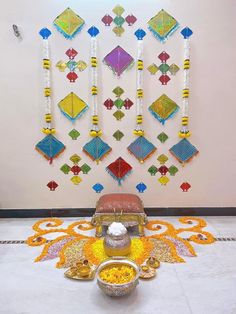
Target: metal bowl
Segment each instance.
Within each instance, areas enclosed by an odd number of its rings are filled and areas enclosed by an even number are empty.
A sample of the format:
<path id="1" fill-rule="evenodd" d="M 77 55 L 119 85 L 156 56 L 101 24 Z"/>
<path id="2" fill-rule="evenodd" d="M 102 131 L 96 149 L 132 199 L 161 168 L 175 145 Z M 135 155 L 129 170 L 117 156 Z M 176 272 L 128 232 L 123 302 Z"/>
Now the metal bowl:
<path id="1" fill-rule="evenodd" d="M 115 258 L 108 259 L 103 262 L 98 266 L 97 271 L 97 283 L 101 290 L 106 294 L 113 297 L 117 297 L 126 295 L 132 292 L 138 284 L 139 282 L 139 276 L 140 270 L 138 265 L 133 261 L 124 257 L 113 257 Z M 128 265 L 134 268 L 136 272 L 136 276 L 133 279 L 133 280 L 127 283 L 121 284 L 114 284 L 108 283 L 104 281 L 100 278 L 100 272 L 101 270 L 109 265 L 114 265 L 112 264 L 118 265 L 116 264 Z"/>

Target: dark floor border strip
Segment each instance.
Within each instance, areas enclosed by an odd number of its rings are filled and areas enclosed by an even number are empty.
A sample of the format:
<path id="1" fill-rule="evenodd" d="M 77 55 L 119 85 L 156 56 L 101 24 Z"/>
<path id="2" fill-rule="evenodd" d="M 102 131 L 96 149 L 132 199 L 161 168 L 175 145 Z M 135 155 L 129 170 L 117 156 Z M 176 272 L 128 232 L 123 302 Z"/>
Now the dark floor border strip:
<path id="1" fill-rule="evenodd" d="M 0 240 L 0 245 L 7 244 L 26 244 L 26 241 L 24 240 Z M 222 238 L 224 237 L 218 238 L 220 237 L 214 239 L 217 241 L 221 241 L 228 242 L 236 241 L 236 238 L 232 237 L 228 238 L 230 237 L 226 237 Z M 51 242 L 49 241 L 51 240 L 47 241 L 47 242 Z M 187 240 L 189 239 L 184 239 Z"/>
<path id="2" fill-rule="evenodd" d="M 0 218 L 32 218 L 55 217 L 89 217 L 93 215 L 95 211 L 95 208 L 68 208 L 64 209 L 54 208 L 52 209 L 0 209 Z M 155 207 L 150 208 L 145 208 L 145 211 L 148 216 L 236 216 L 236 207 L 188 207 L 190 208 L 172 207 L 163 208 Z"/>

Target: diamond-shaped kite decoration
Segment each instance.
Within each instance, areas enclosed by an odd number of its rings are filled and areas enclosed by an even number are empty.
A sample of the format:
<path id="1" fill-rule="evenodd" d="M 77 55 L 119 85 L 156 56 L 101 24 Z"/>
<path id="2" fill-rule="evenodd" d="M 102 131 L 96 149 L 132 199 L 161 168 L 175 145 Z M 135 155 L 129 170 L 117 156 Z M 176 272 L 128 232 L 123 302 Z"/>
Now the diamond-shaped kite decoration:
<path id="1" fill-rule="evenodd" d="M 165 185 L 169 182 L 169 178 L 166 176 L 162 176 L 157 180 L 159 181 L 161 185 Z"/>
<path id="2" fill-rule="evenodd" d="M 91 169 L 91 167 L 85 163 L 85 165 L 84 163 L 81 167 L 81 170 L 83 174 L 88 174 L 88 173 Z"/>
<path id="3" fill-rule="evenodd" d="M 162 42 L 165 42 L 168 38 L 170 36 L 176 31 L 179 26 L 179 25 L 175 18 L 173 17 L 164 10 L 163 9 L 160 11 L 153 17 L 148 21 L 148 26 L 149 30 L 153 33 L 154 36 Z"/>
<path id="4" fill-rule="evenodd" d="M 168 157 L 164 154 L 160 154 L 162 155 L 159 155 L 157 159 L 160 163 L 160 164 L 164 164 L 168 161 Z"/>
<path id="5" fill-rule="evenodd" d="M 78 140 L 76 139 L 80 136 L 80 132 L 75 129 L 72 129 L 68 134 L 72 139 L 73 140 Z"/>
<path id="6" fill-rule="evenodd" d="M 104 102 L 104 106 L 109 110 L 111 110 L 114 105 L 114 103 L 110 98 L 108 99 Z"/>
<path id="7" fill-rule="evenodd" d="M 121 27 L 124 23 L 125 21 L 125 20 L 122 16 L 118 15 L 120 16 L 116 16 L 113 20 L 113 21 L 116 25 Z"/>
<path id="8" fill-rule="evenodd" d="M 125 115 L 121 110 L 117 110 L 114 114 L 113 112 L 113 116 L 117 119 L 115 120 L 120 121 Z"/>
<path id="9" fill-rule="evenodd" d="M 122 47 L 118 46 L 112 50 L 109 54 L 107 54 L 103 60 L 106 65 L 113 71 L 113 73 L 119 77 L 124 71 L 134 63 L 134 60 L 132 56 L 125 51 Z"/>
<path id="10" fill-rule="evenodd" d="M 173 156 L 181 163 L 186 163 L 190 161 L 193 157 L 197 155 L 199 151 L 198 151 L 196 147 L 191 144 L 186 138 L 185 138 L 170 148 L 170 151 Z"/>
<path id="11" fill-rule="evenodd" d="M 81 168 L 77 165 L 73 165 L 75 166 L 71 167 L 71 171 L 72 171 L 74 175 L 78 175 L 81 170 Z"/>
<path id="12" fill-rule="evenodd" d="M 84 61 L 80 60 L 77 62 L 77 68 L 80 72 L 84 71 L 87 67 L 87 65 Z"/>
<path id="13" fill-rule="evenodd" d="M 124 32 L 125 31 L 123 27 L 121 26 L 117 26 L 113 28 L 113 32 L 117 35 L 116 36 L 120 37 Z"/>
<path id="14" fill-rule="evenodd" d="M 147 186 L 142 182 L 136 185 L 136 189 L 137 189 L 139 193 L 143 193 L 147 188 Z"/>
<path id="15" fill-rule="evenodd" d="M 164 122 L 174 116 L 177 111 L 179 110 L 179 106 L 172 100 L 167 96 L 168 95 L 162 94 L 157 100 L 153 102 L 151 106 L 148 108 L 152 115 L 159 121 L 163 124 L 166 123 Z"/>
<path id="16" fill-rule="evenodd" d="M 178 172 L 178 168 L 175 166 L 173 165 L 169 167 L 169 174 L 172 176 L 176 176 L 174 175 Z"/>
<path id="17" fill-rule="evenodd" d="M 119 87 L 114 88 L 112 92 L 114 93 L 116 97 L 120 97 L 124 92 L 124 91 L 121 87 L 117 86 Z"/>
<path id="18" fill-rule="evenodd" d="M 63 99 L 59 102 L 58 106 L 65 117 L 69 119 L 69 120 L 73 122 L 74 121 L 83 115 L 88 108 L 87 104 L 80 98 L 75 94 L 76 93 L 71 92 Z"/>
<path id="19" fill-rule="evenodd" d="M 134 32 L 136 33 L 134 33 L 138 40 L 142 40 L 146 35 L 146 33 L 143 29 L 139 29 Z"/>
<path id="20" fill-rule="evenodd" d="M 85 23 L 83 19 L 72 10 L 68 8 L 62 12 L 54 21 L 53 23 L 58 31 L 63 34 L 64 37 L 68 39 L 73 39 L 81 30 Z"/>
<path id="21" fill-rule="evenodd" d="M 149 167 L 148 172 L 152 175 L 150 176 L 155 176 L 158 171 L 158 169 L 155 165 L 151 165 L 153 166 Z"/>
<path id="22" fill-rule="evenodd" d="M 94 137 L 93 139 L 86 144 L 84 145 L 83 150 L 92 160 L 97 162 L 97 163 L 105 157 L 111 152 L 111 147 L 106 143 L 99 137 Z"/>
<path id="23" fill-rule="evenodd" d="M 153 64 L 150 65 L 147 69 L 150 73 L 150 74 L 154 75 L 158 72 L 158 68 L 159 69 L 157 65 L 153 63 Z"/>
<path id="24" fill-rule="evenodd" d="M 164 165 L 162 165 L 158 170 L 161 174 L 162 176 L 167 174 L 168 170 L 168 168 Z"/>
<path id="25" fill-rule="evenodd" d="M 89 28 L 87 32 L 88 32 L 91 37 L 96 37 L 99 33 L 99 29 L 97 27 L 93 26 Z"/>
<path id="26" fill-rule="evenodd" d="M 55 190 L 58 186 L 58 184 L 54 181 L 53 180 L 51 181 L 47 184 L 47 186 L 50 190 L 51 191 L 55 191 Z"/>
<path id="27" fill-rule="evenodd" d="M 132 107 L 134 103 L 128 98 L 126 98 L 124 102 L 124 106 L 126 110 L 128 110 Z"/>
<path id="28" fill-rule="evenodd" d="M 143 136 L 139 136 L 136 140 L 129 145 L 128 148 L 127 148 L 130 153 L 135 156 L 136 159 L 142 163 L 147 159 L 156 151 L 156 147 L 149 141 L 144 137 Z"/>
<path id="29" fill-rule="evenodd" d="M 81 157 L 76 154 L 73 154 L 70 158 L 70 159 L 74 164 L 78 164 L 81 160 Z"/>
<path id="30" fill-rule="evenodd" d="M 186 26 L 183 30 L 182 28 L 181 34 L 183 35 L 184 39 L 186 39 L 190 37 L 193 33 L 191 29 L 187 27 Z"/>
<path id="31" fill-rule="evenodd" d="M 113 20 L 113 18 L 108 14 L 107 14 L 102 18 L 102 22 L 106 25 L 104 26 L 110 26 Z"/>
<path id="32" fill-rule="evenodd" d="M 158 55 L 158 57 L 163 63 L 167 63 L 166 62 L 170 57 L 168 53 L 164 51 L 162 52 Z"/>
<path id="33" fill-rule="evenodd" d="M 71 182 L 72 181 L 74 185 L 79 185 L 82 180 L 79 176 L 75 175 L 71 178 Z"/>
<path id="34" fill-rule="evenodd" d="M 171 64 L 169 67 L 169 72 L 172 74 L 170 75 L 175 75 L 179 70 L 180 68 L 175 64 Z"/>
<path id="35" fill-rule="evenodd" d="M 125 10 L 122 6 L 118 5 L 117 5 L 113 8 L 112 12 L 113 10 L 113 13 L 119 16 L 123 14 Z"/>
<path id="36" fill-rule="evenodd" d="M 184 182 L 180 185 L 180 189 L 181 188 L 183 192 L 188 192 L 188 191 L 191 187 L 191 186 L 188 182 Z"/>
<path id="37" fill-rule="evenodd" d="M 116 130 L 118 131 L 114 132 L 113 137 L 118 141 L 120 141 L 124 135 L 120 130 Z"/>
<path id="38" fill-rule="evenodd" d="M 65 149 L 65 145 L 53 136 L 53 135 L 50 134 L 45 137 L 41 141 L 36 144 L 35 149 L 48 160 L 51 162 L 49 163 L 51 163 L 53 159 L 59 156 Z"/>
<path id="39" fill-rule="evenodd" d="M 132 26 L 137 20 L 137 18 L 135 16 L 131 14 L 132 15 L 128 15 L 125 19 L 129 26 Z"/>
<path id="40" fill-rule="evenodd" d="M 42 28 L 39 32 L 40 36 L 44 39 L 48 39 L 50 37 L 51 33 L 51 31 L 47 28 Z"/>
<path id="41" fill-rule="evenodd" d="M 131 165 L 126 162 L 123 158 L 120 157 L 116 159 L 116 160 L 106 167 L 107 172 L 117 181 L 120 186 L 122 182 L 123 181 L 124 181 L 127 176 L 131 173 L 132 167 Z"/>
<path id="42" fill-rule="evenodd" d="M 67 164 L 63 164 L 65 165 L 62 165 L 60 169 L 64 174 L 68 174 L 69 173 L 71 169 L 69 165 Z"/>
<path id="43" fill-rule="evenodd" d="M 93 190 L 97 193 L 101 193 L 101 192 L 104 188 L 102 184 L 98 183 L 97 183 L 92 186 Z"/>
<path id="44" fill-rule="evenodd" d="M 124 103 L 124 102 L 121 98 L 117 98 L 114 102 L 114 105 L 118 108 L 116 109 L 121 109 L 123 107 Z"/>
<path id="45" fill-rule="evenodd" d="M 163 85 L 168 85 L 166 84 L 170 81 L 170 77 L 168 75 L 164 74 L 160 76 L 159 80 L 162 84 Z"/>
<path id="46" fill-rule="evenodd" d="M 167 134 L 163 132 L 161 133 L 157 136 L 157 138 L 161 143 L 163 143 L 169 138 Z"/>

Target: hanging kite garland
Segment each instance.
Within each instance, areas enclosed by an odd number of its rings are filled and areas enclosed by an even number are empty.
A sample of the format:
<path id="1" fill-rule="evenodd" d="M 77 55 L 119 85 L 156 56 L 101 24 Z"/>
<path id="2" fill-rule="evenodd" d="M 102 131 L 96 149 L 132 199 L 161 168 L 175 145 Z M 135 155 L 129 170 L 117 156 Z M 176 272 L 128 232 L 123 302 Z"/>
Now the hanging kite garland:
<path id="1" fill-rule="evenodd" d="M 83 150 L 91 159 L 96 161 L 97 163 L 109 154 L 112 148 L 99 137 L 103 134 L 99 126 L 98 109 L 98 87 L 97 56 L 97 40 L 96 36 L 99 34 L 99 30 L 93 25 L 88 31 L 89 35 L 91 36 L 90 53 L 90 61 L 91 89 L 90 91 L 91 95 L 92 117 L 91 115 L 92 121 L 92 125 L 89 134 L 93 139 L 83 146 Z"/>
<path id="2" fill-rule="evenodd" d="M 136 99 L 136 126 L 133 132 L 134 135 L 138 136 L 138 138 L 128 146 L 128 151 L 138 159 L 141 164 L 156 151 L 156 147 L 144 137 L 143 120 L 143 39 L 146 35 L 145 30 L 139 29 L 134 33 L 138 40 L 137 56 L 136 79 L 137 79 L 136 86 L 137 90 Z"/>
<path id="3" fill-rule="evenodd" d="M 42 28 L 39 33 L 43 40 L 43 58 L 44 80 L 44 85 L 45 107 L 45 120 L 46 126 L 42 130 L 42 132 L 47 135 L 44 139 L 37 143 L 35 147 L 37 151 L 41 154 L 48 160 L 52 163 L 52 160 L 62 153 L 65 148 L 64 144 L 62 143 L 53 136 L 55 133 L 55 128 L 52 127 L 51 99 L 50 73 L 51 61 L 50 62 L 49 46 L 48 39 L 51 34 L 50 30 L 46 28 Z"/>
<path id="4" fill-rule="evenodd" d="M 183 102 L 182 105 L 182 124 L 181 129 L 179 132 L 179 137 L 182 138 L 179 143 L 178 143 L 171 148 L 170 151 L 177 160 L 184 165 L 187 162 L 191 160 L 194 156 L 198 154 L 197 148 L 192 145 L 187 139 L 191 134 L 188 127 L 188 123 L 189 119 L 188 117 L 189 95 L 189 80 L 190 58 L 190 43 L 189 38 L 193 33 L 191 29 L 186 26 L 181 32 L 184 38 L 184 62 L 183 67 L 184 79 L 182 95 Z"/>

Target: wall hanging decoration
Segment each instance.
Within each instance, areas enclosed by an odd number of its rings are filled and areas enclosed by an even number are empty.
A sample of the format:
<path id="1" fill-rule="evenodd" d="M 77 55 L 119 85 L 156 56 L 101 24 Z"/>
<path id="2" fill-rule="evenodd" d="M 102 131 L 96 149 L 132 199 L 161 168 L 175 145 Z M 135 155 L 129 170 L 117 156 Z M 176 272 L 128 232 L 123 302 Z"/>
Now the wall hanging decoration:
<path id="1" fill-rule="evenodd" d="M 137 192 L 138 191 L 140 193 L 144 193 L 147 188 L 147 186 L 142 182 L 136 185 Z"/>
<path id="2" fill-rule="evenodd" d="M 126 111 L 127 110 L 128 110 L 132 107 L 133 103 L 129 98 L 126 98 L 124 101 L 121 97 L 121 96 L 124 92 L 124 91 L 121 87 L 117 86 L 117 87 L 113 89 L 113 93 L 115 94 L 116 98 L 117 99 L 113 100 L 109 98 L 104 102 L 104 106 L 108 109 L 106 110 L 110 110 L 115 107 L 117 109 L 113 114 L 113 115 L 117 121 L 120 121 L 125 115 L 124 111 L 123 113 L 122 110 L 124 107 Z"/>
<path id="3" fill-rule="evenodd" d="M 164 10 L 163 9 L 160 11 L 153 17 L 148 21 L 148 27 L 149 29 L 158 40 L 163 43 L 178 29 L 179 25 L 179 24 L 174 17 L 173 17 L 168 13 Z"/>
<path id="4" fill-rule="evenodd" d="M 180 189 L 181 188 L 183 192 L 188 192 L 188 191 L 191 187 L 191 186 L 188 182 L 184 182 L 180 185 Z"/>
<path id="5" fill-rule="evenodd" d="M 90 136 L 94 138 L 84 145 L 83 150 L 90 158 L 98 163 L 111 152 L 111 147 L 100 138 L 102 132 L 99 127 L 98 108 L 98 77 L 97 66 L 98 62 L 97 57 L 97 35 L 99 34 L 99 30 L 93 25 L 88 31 L 89 35 L 91 36 L 90 47 L 90 63 L 91 89 L 90 93 L 91 97 L 91 105 L 92 109 L 91 114 L 92 122 L 92 126 L 89 133 Z"/>
<path id="6" fill-rule="evenodd" d="M 148 109 L 153 116 L 164 125 L 166 121 L 167 120 L 171 118 L 176 114 L 179 109 L 179 106 L 165 94 L 162 94 L 157 100 L 152 103 Z"/>
<path id="7" fill-rule="evenodd" d="M 97 183 L 92 186 L 93 190 L 97 193 L 101 193 L 101 192 L 104 188 L 104 186 L 102 184 L 98 183 Z"/>
<path id="8" fill-rule="evenodd" d="M 152 166 L 148 168 L 148 172 L 149 172 L 151 176 L 155 176 L 158 171 L 158 168 L 154 165 L 152 165 Z"/>
<path id="9" fill-rule="evenodd" d="M 63 72 L 67 69 L 66 68 L 70 71 L 69 72 L 66 77 L 72 83 L 74 83 L 78 77 L 77 73 L 74 71 L 78 70 L 80 72 L 84 71 L 87 67 L 87 65 L 84 61 L 80 60 L 79 61 L 75 61 L 75 58 L 78 53 L 75 49 L 71 48 L 67 50 L 65 54 L 68 56 L 69 60 L 69 61 L 66 62 L 61 60 L 57 62 L 56 67 L 60 70 L 58 71 Z"/>
<path id="10" fill-rule="evenodd" d="M 175 166 L 173 165 L 169 167 L 169 174 L 172 176 L 176 176 L 174 175 L 178 172 L 178 168 Z"/>
<path id="11" fill-rule="evenodd" d="M 132 67 L 134 61 L 133 57 L 122 48 L 123 47 L 118 46 L 115 48 L 109 53 L 104 57 L 103 61 L 113 72 L 118 78 L 121 76 L 124 71 Z"/>
<path id="12" fill-rule="evenodd" d="M 43 40 L 43 58 L 44 80 L 44 85 L 45 107 L 45 120 L 46 126 L 41 131 L 46 135 L 41 141 L 36 144 L 35 149 L 41 154 L 48 160 L 52 163 L 53 159 L 59 156 L 65 149 L 65 145 L 56 138 L 53 134 L 55 134 L 55 128 L 52 127 L 51 99 L 50 69 L 51 65 L 50 59 L 48 39 L 51 34 L 50 30 L 46 28 L 42 28 L 39 33 Z"/>
<path id="13" fill-rule="evenodd" d="M 113 133 L 113 137 L 118 141 L 119 141 L 123 138 L 124 134 L 119 130 L 117 130 L 117 131 Z"/>
<path id="14" fill-rule="evenodd" d="M 154 63 L 147 68 L 149 72 L 153 75 L 155 75 L 159 70 L 161 73 L 159 80 L 160 81 L 162 85 L 167 85 L 171 78 L 167 75 L 168 71 L 171 75 L 175 75 L 179 70 L 179 67 L 175 64 L 168 65 L 167 60 L 168 60 L 170 56 L 164 51 L 158 55 L 158 57 L 161 61 L 161 65 L 159 66 L 158 66 L 155 64 Z"/>
<path id="15" fill-rule="evenodd" d="M 136 95 L 136 126 L 133 132 L 134 135 L 138 136 L 138 138 L 128 146 L 128 151 L 137 158 L 141 164 L 152 155 L 156 151 L 156 147 L 149 141 L 144 137 L 143 120 L 143 81 L 143 39 L 146 35 L 145 30 L 139 29 L 134 33 L 138 41 L 137 54 L 137 58 L 136 65 L 137 63 L 136 72 L 136 86 L 137 90 Z"/>
<path id="16" fill-rule="evenodd" d="M 72 140 L 78 140 L 76 139 L 80 136 L 80 132 L 75 129 L 73 129 L 67 134 L 70 136 Z"/>
<path id="17" fill-rule="evenodd" d="M 199 152 L 195 146 L 193 146 L 187 138 L 191 136 L 188 126 L 189 117 L 188 119 L 189 96 L 189 80 L 190 58 L 190 43 L 189 39 L 192 34 L 192 30 L 187 27 L 180 31 L 184 38 L 184 62 L 183 67 L 184 71 L 183 72 L 184 76 L 183 81 L 184 81 L 183 85 L 182 98 L 183 99 L 182 106 L 182 124 L 181 129 L 179 132 L 179 137 L 182 138 L 177 144 L 170 148 L 170 151 L 175 158 L 183 165 L 191 160 L 195 156 L 196 156 Z"/>
<path id="18" fill-rule="evenodd" d="M 123 181 L 124 181 L 131 172 L 132 168 L 132 166 L 128 163 L 121 157 L 120 157 L 106 167 L 106 171 L 117 181 L 120 186 Z"/>
<path id="19" fill-rule="evenodd" d="M 63 115 L 68 119 L 73 122 L 77 120 L 79 118 L 85 113 L 88 108 L 88 105 L 79 97 L 75 94 L 76 93 L 71 92 L 63 99 L 58 103 L 58 106 Z"/>
<path id="20" fill-rule="evenodd" d="M 112 9 L 114 10 L 112 10 L 115 15 L 115 17 L 114 18 L 108 14 L 107 14 L 102 18 L 102 22 L 106 25 L 104 26 L 110 26 L 112 22 L 116 25 L 115 26 L 113 29 L 113 32 L 118 36 L 120 37 L 124 32 L 125 31 L 124 26 L 123 28 L 125 22 L 129 25 L 127 26 L 132 26 L 137 20 L 137 19 L 133 14 L 127 15 L 125 18 L 121 15 L 125 12 L 124 8 L 119 5 L 117 5 L 117 6 Z"/>
<path id="21" fill-rule="evenodd" d="M 59 32 L 63 34 L 63 36 L 67 39 L 73 39 L 81 30 L 85 23 L 85 21 L 71 9 L 69 8 L 68 8 L 62 12 L 54 21 L 53 23 L 56 28 Z"/>
<path id="22" fill-rule="evenodd" d="M 53 181 L 51 181 L 47 184 L 47 188 L 48 187 L 50 191 L 55 191 L 58 186 L 57 182 L 56 182 L 52 180 Z"/>
<path id="23" fill-rule="evenodd" d="M 165 132 L 161 132 L 157 137 L 157 138 L 161 143 L 165 143 L 168 138 L 169 138 L 167 134 Z"/>
<path id="24" fill-rule="evenodd" d="M 88 165 L 86 163 L 81 166 L 79 166 L 79 162 L 81 161 L 81 157 L 79 155 L 75 154 L 74 154 L 70 157 L 70 161 L 74 164 L 71 166 L 70 166 L 67 164 L 66 163 L 62 165 L 60 169 L 63 173 L 67 175 L 68 174 L 72 171 L 73 175 L 70 180 L 72 180 L 70 181 L 76 185 L 78 185 L 82 180 L 82 178 L 78 176 L 81 171 L 83 174 L 87 174 L 91 169 L 92 168 Z"/>

